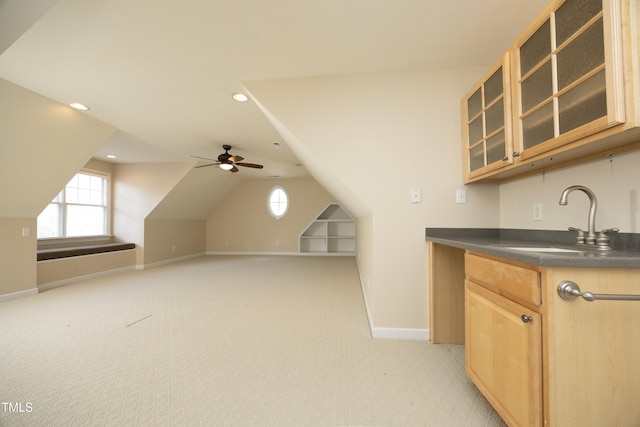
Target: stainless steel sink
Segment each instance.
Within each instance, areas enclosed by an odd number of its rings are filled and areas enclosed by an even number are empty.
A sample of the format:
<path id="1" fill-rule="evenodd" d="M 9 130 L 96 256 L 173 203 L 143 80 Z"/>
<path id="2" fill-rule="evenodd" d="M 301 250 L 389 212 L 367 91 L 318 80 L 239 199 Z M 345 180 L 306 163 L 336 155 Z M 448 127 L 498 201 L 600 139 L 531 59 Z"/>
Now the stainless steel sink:
<path id="1" fill-rule="evenodd" d="M 570 249 L 554 247 L 539 247 L 517 246 L 513 246 L 511 247 L 505 247 L 508 249 L 518 250 L 522 251 L 531 252 L 557 253 L 581 253 L 585 251 Z"/>

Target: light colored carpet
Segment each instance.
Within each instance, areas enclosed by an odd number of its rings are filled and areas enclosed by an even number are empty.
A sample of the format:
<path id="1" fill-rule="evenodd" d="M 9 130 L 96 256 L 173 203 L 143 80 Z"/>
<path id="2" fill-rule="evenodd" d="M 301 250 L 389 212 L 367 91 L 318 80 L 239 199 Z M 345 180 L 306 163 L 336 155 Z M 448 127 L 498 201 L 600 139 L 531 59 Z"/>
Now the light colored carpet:
<path id="1" fill-rule="evenodd" d="M 0 303 L 0 401 L 13 404 L 0 406 L 0 426 L 219 426 L 223 425 L 308 426 L 504 426 L 500 419 L 464 373 L 464 347 L 419 341 L 381 340 L 371 339 L 354 257 L 262 257 L 206 256 L 142 271 L 129 271 L 54 289 L 34 296 Z M 19 402 L 24 413 L 11 411 Z"/>

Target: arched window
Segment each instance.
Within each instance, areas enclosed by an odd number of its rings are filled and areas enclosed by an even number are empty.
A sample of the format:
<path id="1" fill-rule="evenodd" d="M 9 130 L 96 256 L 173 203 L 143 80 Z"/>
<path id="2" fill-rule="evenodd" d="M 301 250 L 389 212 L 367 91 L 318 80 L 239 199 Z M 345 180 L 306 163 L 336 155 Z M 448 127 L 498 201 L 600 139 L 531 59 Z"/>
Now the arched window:
<path id="1" fill-rule="evenodd" d="M 287 213 L 289 201 L 288 195 L 284 188 L 278 185 L 271 189 L 268 195 L 267 202 L 267 207 L 270 214 L 277 219 L 281 218 Z"/>

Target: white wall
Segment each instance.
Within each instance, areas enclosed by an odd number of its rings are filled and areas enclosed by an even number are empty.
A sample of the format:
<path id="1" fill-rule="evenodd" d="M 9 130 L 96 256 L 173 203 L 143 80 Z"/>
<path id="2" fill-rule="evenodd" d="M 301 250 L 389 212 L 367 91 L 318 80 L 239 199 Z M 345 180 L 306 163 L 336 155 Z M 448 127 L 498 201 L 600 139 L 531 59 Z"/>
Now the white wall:
<path id="1" fill-rule="evenodd" d="M 460 99 L 482 72 L 480 68 L 426 70 L 293 79 L 243 82 L 286 139 L 288 146 L 300 157 L 316 179 L 358 218 L 358 261 L 373 328 L 428 329 L 428 284 L 424 227 L 497 227 L 499 223 L 499 187 L 495 185 L 468 186 L 468 204 L 455 204 L 455 189 L 463 187 L 460 133 Z M 422 190 L 422 204 L 409 203 L 409 191 L 414 188 Z M 358 201 L 349 200 L 349 194 L 357 194 Z"/>
<path id="2" fill-rule="evenodd" d="M 598 200 L 598 207 L 595 226 L 599 230 L 607 228 L 619 228 L 621 232 L 637 233 L 640 229 L 640 216 L 638 204 L 638 192 L 640 188 L 640 150 L 614 155 L 611 160 L 604 157 L 602 159 L 517 180 L 500 185 L 500 226 L 504 228 L 516 228 L 565 230 L 570 226 L 586 230 L 589 205 L 588 197 L 582 192 L 571 192 L 566 206 L 560 206 L 558 202 L 562 191 L 570 185 L 583 185 L 594 191 Z M 543 221 L 532 221 L 532 203 L 543 203 Z"/>
<path id="3" fill-rule="evenodd" d="M 0 295 L 33 290 L 36 286 L 36 218 L 74 174 L 78 172 L 91 156 L 116 131 L 112 127 L 63 105 L 0 78 L 0 201 L 0 272 Z M 23 229 L 28 229 L 29 236 L 23 236 Z"/>
<path id="4" fill-rule="evenodd" d="M 206 248 L 208 253 L 298 253 L 300 235 L 330 203 L 335 203 L 335 199 L 312 178 L 297 178 L 289 179 L 278 178 L 269 180 L 259 179 L 248 179 L 241 182 L 234 190 L 211 214 L 207 220 L 207 229 Z M 267 211 L 267 200 L 270 190 L 277 185 L 283 186 L 289 197 L 289 209 L 284 217 L 276 219 Z"/>
<path id="5" fill-rule="evenodd" d="M 183 163 L 166 163 L 122 164 L 116 165 L 112 178 L 113 194 L 113 225 L 116 236 L 119 240 L 136 244 L 136 265 L 144 265 L 145 225 L 145 219 L 153 210 L 192 168 L 193 164 L 188 162 Z"/>

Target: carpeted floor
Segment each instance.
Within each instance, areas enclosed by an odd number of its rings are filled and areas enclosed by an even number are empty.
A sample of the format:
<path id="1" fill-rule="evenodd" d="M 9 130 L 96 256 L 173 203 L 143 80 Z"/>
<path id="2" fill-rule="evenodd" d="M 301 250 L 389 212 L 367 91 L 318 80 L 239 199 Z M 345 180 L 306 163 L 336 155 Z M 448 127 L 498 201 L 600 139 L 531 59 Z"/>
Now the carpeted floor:
<path id="1" fill-rule="evenodd" d="M 364 426 L 505 426 L 464 373 L 464 347 L 419 341 L 379 340 L 371 339 L 354 257 L 312 257 L 207 256 L 142 271 L 130 271 L 53 289 L 34 296 L 0 303 L 0 426 Z"/>

